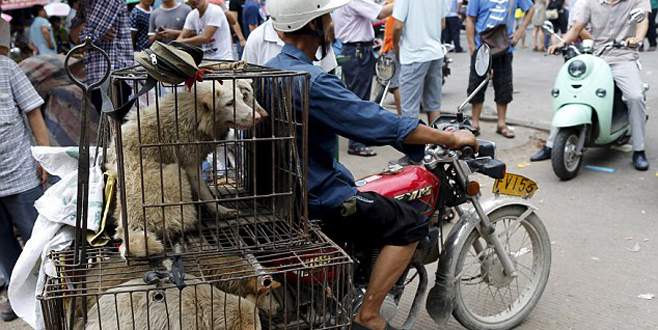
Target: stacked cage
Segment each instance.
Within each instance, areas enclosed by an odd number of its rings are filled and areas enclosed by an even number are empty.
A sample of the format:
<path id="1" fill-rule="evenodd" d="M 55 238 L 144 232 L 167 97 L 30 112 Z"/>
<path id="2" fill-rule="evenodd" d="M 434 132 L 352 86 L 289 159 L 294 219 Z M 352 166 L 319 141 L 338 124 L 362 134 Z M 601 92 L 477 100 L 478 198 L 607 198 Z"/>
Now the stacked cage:
<path id="1" fill-rule="evenodd" d="M 53 329 L 283 329 L 288 328 L 325 329 L 349 326 L 352 313 L 352 274 L 350 258 L 308 220 L 306 205 L 307 133 L 309 79 L 305 73 L 286 72 L 237 62 L 204 62 L 205 78 L 182 85 L 158 85 L 138 102 L 125 118 L 108 118 L 111 131 L 104 162 L 106 172 L 117 181 L 117 191 L 109 211 L 115 223 L 106 227 L 114 239 L 105 247 L 88 247 L 83 230 L 79 229 L 75 247 L 48 255 L 57 275 L 48 277 L 40 298 L 46 328 Z M 147 73 L 139 66 L 113 72 L 109 80 L 116 105 L 127 85 L 137 92 L 147 81 Z"/>

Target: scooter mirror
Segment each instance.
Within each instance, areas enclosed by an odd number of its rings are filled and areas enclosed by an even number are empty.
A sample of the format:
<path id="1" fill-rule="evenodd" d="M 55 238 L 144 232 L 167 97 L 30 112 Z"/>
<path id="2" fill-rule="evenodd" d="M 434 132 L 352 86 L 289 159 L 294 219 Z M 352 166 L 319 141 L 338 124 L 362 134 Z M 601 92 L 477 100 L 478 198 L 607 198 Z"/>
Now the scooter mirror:
<path id="1" fill-rule="evenodd" d="M 645 11 L 639 8 L 635 8 L 637 9 L 632 10 L 630 14 L 629 15 L 629 19 L 630 23 L 640 24 L 646 17 L 646 15 Z"/>
<path id="2" fill-rule="evenodd" d="M 552 23 L 550 21 L 546 20 L 543 24 L 542 27 L 543 31 L 547 33 L 552 34 L 554 33 L 554 27 Z"/>
<path id="3" fill-rule="evenodd" d="M 474 65 L 476 74 L 480 77 L 483 77 L 487 75 L 490 69 L 490 65 L 491 59 L 489 45 L 483 44 L 477 49 L 476 54 L 475 63 Z"/>

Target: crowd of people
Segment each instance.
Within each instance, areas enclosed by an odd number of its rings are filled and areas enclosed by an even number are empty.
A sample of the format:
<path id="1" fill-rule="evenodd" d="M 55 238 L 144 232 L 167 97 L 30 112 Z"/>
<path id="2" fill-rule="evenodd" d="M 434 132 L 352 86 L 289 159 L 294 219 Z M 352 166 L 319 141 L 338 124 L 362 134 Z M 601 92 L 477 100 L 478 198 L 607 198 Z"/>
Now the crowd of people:
<path id="1" fill-rule="evenodd" d="M 523 47 L 526 32 L 531 28 L 531 49 L 543 52 L 559 43 L 543 33 L 541 27 L 546 19 L 571 42 L 578 36 L 568 30 L 573 26 L 580 31 L 591 24 L 595 35 L 605 28 L 592 10 L 600 0 L 514 0 L 506 1 L 484 0 L 387 0 L 383 3 L 372 0 L 355 0 L 331 10 L 331 19 L 335 38 L 342 47 L 318 47 L 302 37 L 316 30 L 331 31 L 317 16 L 294 29 L 272 19 L 265 0 L 188 0 L 184 3 L 178 0 L 128 0 L 68 0 L 70 11 L 65 16 L 50 15 L 44 6 L 34 6 L 32 19 L 23 17 L 10 24 L 0 20 L 0 90 L 12 92 L 0 98 L 0 226 L 0 275 L 7 282 L 20 251 L 14 232 L 15 226 L 23 239 L 28 239 L 36 216 L 33 204 L 43 191 L 47 175 L 32 159 L 29 149 L 32 138 L 39 145 L 49 145 L 47 130 L 38 108 L 45 102 L 34 90 L 23 71 L 8 56 L 17 46 L 21 55 L 13 58 L 18 60 L 31 56 L 46 56 L 65 53 L 73 46 L 88 38 L 107 53 L 113 70 L 133 65 L 134 52 L 148 48 L 155 42 L 175 41 L 200 47 L 207 59 L 230 60 L 243 59 L 251 63 L 285 68 L 314 62 L 322 71 L 312 71 L 312 76 L 325 84 L 314 84 L 311 94 L 336 96 L 319 100 L 311 99 L 311 105 L 327 111 L 327 127 L 339 123 L 356 125 L 342 130 L 351 132 L 348 153 L 366 157 L 377 155 L 367 142 L 400 144 L 403 139 L 414 145 L 441 141 L 456 145 L 473 143 L 470 136 L 449 137 L 433 135 L 418 128 L 418 119 L 422 112 L 429 123 L 437 119 L 442 108 L 442 65 L 445 57 L 443 43 L 454 43 L 454 52 L 473 52 L 486 41 L 485 33 L 498 27 L 512 42 L 492 59 L 493 83 L 498 120 L 496 132 L 506 138 L 515 138 L 515 133 L 506 123 L 507 107 L 513 100 L 513 81 L 512 68 L 516 45 Z M 375 105 L 369 103 L 379 45 L 379 55 L 389 57 L 396 65 L 396 74 L 391 84 L 398 116 L 382 114 Z M 97 82 L 108 68 L 99 53 L 87 52 L 84 57 L 86 80 Z M 658 0 L 651 0 L 647 51 L 656 51 L 656 16 Z M 478 135 L 485 94 L 483 90 L 471 100 L 473 130 Z M 483 80 L 471 65 L 468 86 L 464 86 L 465 91 L 472 92 Z M 6 321 L 16 318 L 9 303 L 0 305 L 0 317 Z M 329 74 L 338 66 L 337 55 L 342 57 L 343 86 Z M 372 23 L 385 20 L 384 39 L 380 46 Z M 329 99 L 340 103 L 355 113 L 330 114 L 335 105 L 325 103 Z M 630 71 L 640 73 L 625 61 L 612 67 L 621 76 Z M 95 90 L 91 101 L 99 110 L 103 101 L 99 90 Z M 358 321 L 369 325 L 379 322 L 364 314 Z M 332 135 L 317 137 L 319 145 L 332 142 Z M 637 113 L 643 112 L 643 105 L 636 102 L 630 108 Z M 320 151 L 333 158 L 333 145 Z M 126 99 L 132 92 L 127 84 L 121 94 Z M 304 0 L 289 0 L 290 5 L 304 6 Z M 27 114 L 29 128 L 22 123 L 22 114 Z M 638 141 L 634 148 L 643 152 L 644 144 Z M 293 41 L 309 49 L 299 49 L 290 45 Z M 371 303 L 369 311 L 378 311 L 377 303 Z M 585 8 L 588 13 L 578 12 L 575 8 Z M 588 3 L 578 7 L 580 1 Z"/>

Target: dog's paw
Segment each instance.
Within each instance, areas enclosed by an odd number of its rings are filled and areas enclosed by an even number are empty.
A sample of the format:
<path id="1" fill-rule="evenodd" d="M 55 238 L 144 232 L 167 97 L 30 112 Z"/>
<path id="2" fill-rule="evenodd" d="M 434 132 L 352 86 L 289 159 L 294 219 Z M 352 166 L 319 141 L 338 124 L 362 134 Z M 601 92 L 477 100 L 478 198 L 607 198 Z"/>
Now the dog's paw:
<path id="1" fill-rule="evenodd" d="M 227 208 L 220 205 L 218 211 L 219 209 L 219 217 L 223 219 L 232 218 L 239 216 L 239 212 L 237 209 Z"/>
<path id="2" fill-rule="evenodd" d="M 129 251 L 127 251 L 125 242 L 120 245 L 119 250 L 121 256 L 125 259 L 128 257 L 145 257 L 163 254 L 165 249 L 164 246 L 159 239 L 157 239 L 153 233 L 147 232 L 145 237 L 143 231 L 132 230 L 128 232 L 129 238 Z"/>
<path id="3" fill-rule="evenodd" d="M 238 210 L 230 208 L 228 208 L 218 204 L 214 205 L 209 205 L 208 209 L 212 218 L 226 219 L 235 218 L 240 214 Z"/>

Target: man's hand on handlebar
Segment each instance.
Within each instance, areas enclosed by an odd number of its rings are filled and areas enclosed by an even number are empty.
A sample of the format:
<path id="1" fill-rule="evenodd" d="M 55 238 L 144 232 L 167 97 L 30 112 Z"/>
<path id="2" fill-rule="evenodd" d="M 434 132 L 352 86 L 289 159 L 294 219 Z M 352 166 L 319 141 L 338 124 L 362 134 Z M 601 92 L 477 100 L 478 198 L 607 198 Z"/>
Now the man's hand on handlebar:
<path id="1" fill-rule="evenodd" d="M 547 53 L 550 55 L 554 55 L 558 54 L 558 51 L 566 46 L 565 43 L 561 42 L 560 42 L 557 44 L 552 45 L 548 48 Z"/>
<path id="2" fill-rule="evenodd" d="M 453 149 L 460 149 L 464 147 L 472 147 L 476 152 L 479 148 L 477 140 L 474 135 L 471 131 L 462 129 L 462 130 L 455 131 L 451 134 L 453 134 L 453 138 L 451 143 L 447 145 L 448 148 Z"/>
<path id="3" fill-rule="evenodd" d="M 476 152 L 478 149 L 478 144 L 473 133 L 467 130 L 459 130 L 455 129 L 447 130 L 438 130 L 425 125 L 420 125 L 405 138 L 404 143 L 409 144 L 438 145 L 442 145 L 454 150 L 460 149 L 466 146 L 471 146 Z"/>
<path id="4" fill-rule="evenodd" d="M 638 48 L 638 47 L 642 42 L 643 41 L 635 37 L 630 37 L 625 40 L 626 44 L 625 47 L 627 47 L 633 49 Z"/>

